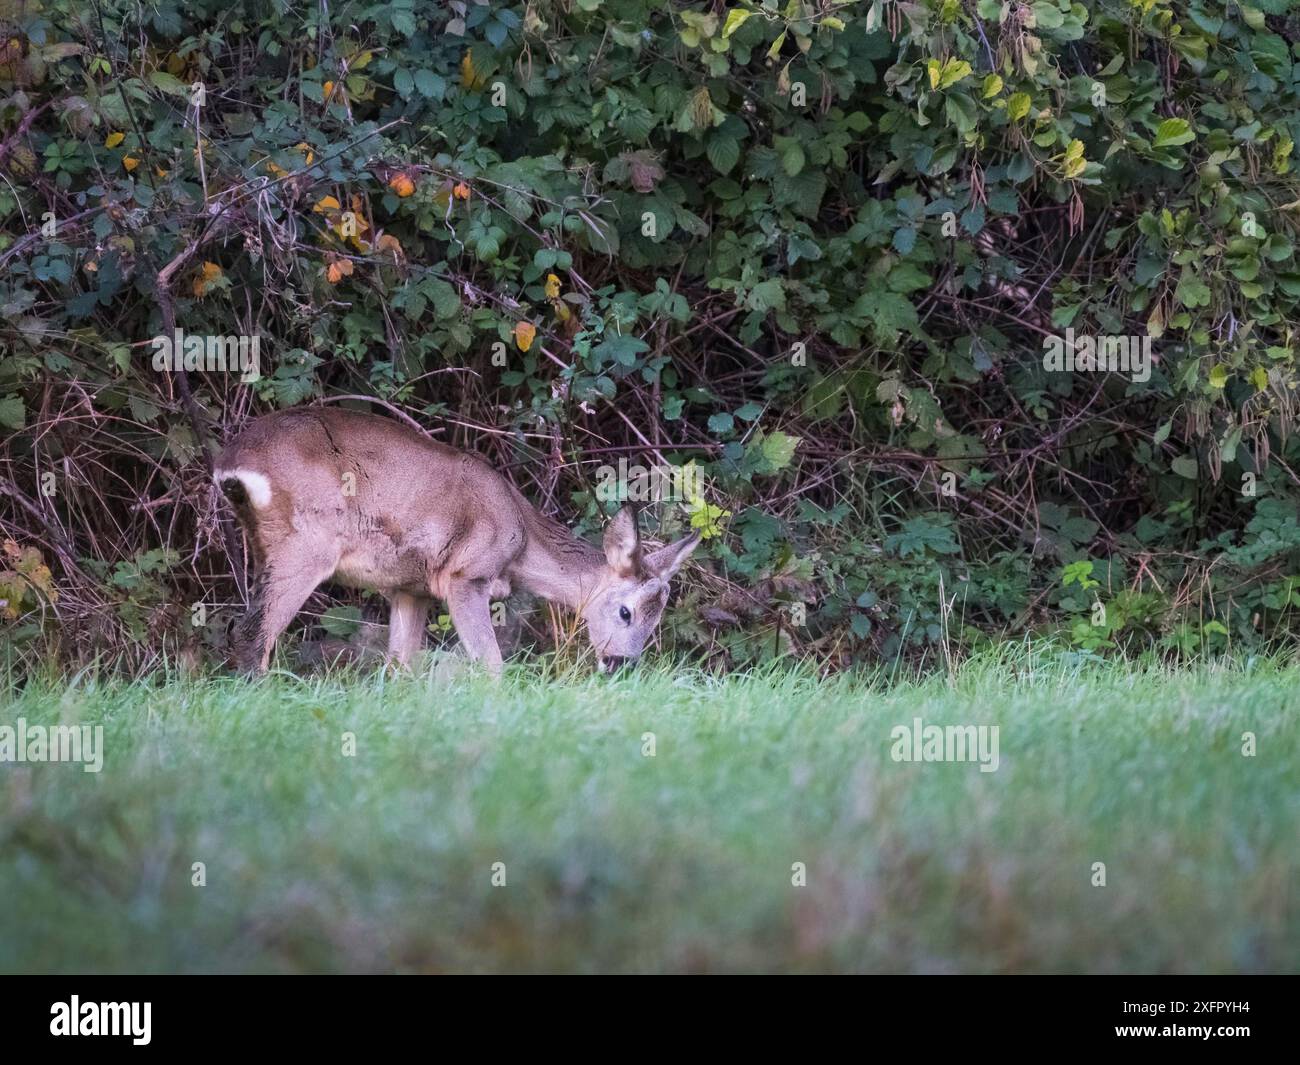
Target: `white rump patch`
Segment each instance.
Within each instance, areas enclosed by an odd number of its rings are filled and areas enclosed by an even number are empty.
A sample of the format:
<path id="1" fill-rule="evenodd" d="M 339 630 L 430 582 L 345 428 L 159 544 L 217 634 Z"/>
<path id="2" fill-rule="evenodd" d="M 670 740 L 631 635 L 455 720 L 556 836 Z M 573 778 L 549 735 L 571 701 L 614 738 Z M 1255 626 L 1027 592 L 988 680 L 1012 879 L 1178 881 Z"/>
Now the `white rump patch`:
<path id="1" fill-rule="evenodd" d="M 243 485 L 253 506 L 258 509 L 264 508 L 270 504 L 272 495 L 271 486 L 266 476 L 255 471 L 240 469 L 214 471 L 214 478 L 218 484 L 227 479 L 236 479 Z"/>

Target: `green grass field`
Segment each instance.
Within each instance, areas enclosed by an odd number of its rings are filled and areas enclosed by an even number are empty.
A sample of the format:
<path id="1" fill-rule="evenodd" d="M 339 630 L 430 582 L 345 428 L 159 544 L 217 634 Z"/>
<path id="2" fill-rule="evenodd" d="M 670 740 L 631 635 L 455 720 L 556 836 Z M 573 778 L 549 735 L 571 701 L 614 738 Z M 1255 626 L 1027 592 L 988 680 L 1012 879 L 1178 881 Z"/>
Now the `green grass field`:
<path id="1" fill-rule="evenodd" d="M 233 678 L 35 685 L 5 701 L 0 724 L 102 724 L 106 756 L 98 775 L 69 764 L 0 764 L 0 969 L 7 971 L 551 971 L 1268 972 L 1300 970 L 1300 669 L 1265 662 L 1177 673 L 1009 655 L 916 683 L 781 674 L 720 679 L 650 667 L 629 676 L 549 680 L 538 667 L 515 667 L 498 687 L 480 676 L 276 675 L 252 684 Z M 891 729 L 919 717 L 927 724 L 998 725 L 1000 767 L 986 774 L 973 764 L 893 761 Z M 206 886 L 192 885 L 194 862 L 205 863 Z M 1242 755 L 1244 732 L 1255 734 L 1256 754 Z M 1105 886 L 1093 885 L 1095 862 L 1105 862 Z M 344 755 L 345 733 L 355 734 L 355 756 Z"/>

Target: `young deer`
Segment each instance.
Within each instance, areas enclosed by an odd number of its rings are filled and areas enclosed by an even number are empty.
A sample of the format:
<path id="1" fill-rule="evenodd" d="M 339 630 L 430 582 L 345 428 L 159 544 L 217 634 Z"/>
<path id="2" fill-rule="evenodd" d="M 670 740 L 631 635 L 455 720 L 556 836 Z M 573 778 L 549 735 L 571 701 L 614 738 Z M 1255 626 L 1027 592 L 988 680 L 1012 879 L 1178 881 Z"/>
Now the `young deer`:
<path id="1" fill-rule="evenodd" d="M 249 672 L 265 672 L 273 644 L 318 585 L 331 577 L 345 585 L 377 590 L 390 600 L 389 653 L 404 664 L 421 645 L 431 598 L 443 599 L 466 651 L 495 675 L 503 661 L 491 623 L 490 599 L 507 595 L 514 585 L 581 611 L 601 669 L 636 660 L 663 613 L 669 581 L 699 543 L 697 534 L 651 552 L 642 551 L 634 511 L 624 506 L 605 531 L 603 553 L 542 514 L 482 458 L 439 444 L 390 419 L 341 409 L 319 407 L 290 410 L 258 418 L 229 443 L 217 461 L 214 478 L 234 508 L 250 543 L 255 571 L 249 611 L 236 626 L 236 665 Z"/>

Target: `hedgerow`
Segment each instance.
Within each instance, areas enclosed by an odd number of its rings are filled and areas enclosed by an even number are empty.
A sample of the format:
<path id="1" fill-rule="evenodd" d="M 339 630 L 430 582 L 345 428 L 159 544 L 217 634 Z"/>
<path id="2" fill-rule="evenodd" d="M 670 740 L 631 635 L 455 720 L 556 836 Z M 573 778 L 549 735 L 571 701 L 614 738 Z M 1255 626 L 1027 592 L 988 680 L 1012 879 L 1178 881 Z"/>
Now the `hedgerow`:
<path id="1" fill-rule="evenodd" d="M 633 0 L 339 4 L 0 0 L 0 426 L 0 527 L 9 542 L 0 576 L 6 635 L 77 656 L 107 645 L 141 661 L 170 647 L 220 645 L 240 602 L 241 544 L 208 478 L 212 452 L 252 414 L 327 398 L 403 412 L 449 443 L 482 451 L 544 509 L 591 533 L 614 504 L 594 490 L 602 465 L 695 462 L 704 490 L 650 507 L 648 524 L 667 537 L 691 523 L 709 538 L 665 628 L 668 638 L 733 666 L 792 651 L 836 665 L 967 647 L 1007 634 L 1053 634 L 1087 651 L 1127 648 L 1188 655 L 1291 639 L 1300 591 L 1296 413 L 1298 21 L 1287 2 L 900 0 L 682 3 Z M 196 365 L 160 369 L 155 338 L 256 337 L 261 377 Z M 365 601 L 336 599 L 325 625 L 344 628 Z M 1090 368 L 1095 348 L 1133 356 L 1133 366 Z"/>

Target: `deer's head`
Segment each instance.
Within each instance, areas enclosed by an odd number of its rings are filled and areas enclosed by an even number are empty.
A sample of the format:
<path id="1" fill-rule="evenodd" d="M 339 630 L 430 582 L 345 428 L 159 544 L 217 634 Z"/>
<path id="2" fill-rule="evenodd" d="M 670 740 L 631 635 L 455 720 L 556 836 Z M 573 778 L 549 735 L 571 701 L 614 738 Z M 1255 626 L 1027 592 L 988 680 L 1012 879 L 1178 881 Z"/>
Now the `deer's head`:
<path id="1" fill-rule="evenodd" d="M 637 661 L 660 619 L 668 597 L 669 581 L 701 541 L 698 533 L 653 551 L 642 551 L 635 510 L 625 505 L 612 521 L 605 534 L 603 544 L 606 562 L 583 614 L 601 671 Z"/>

